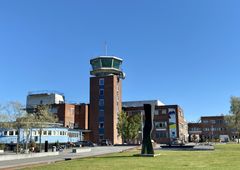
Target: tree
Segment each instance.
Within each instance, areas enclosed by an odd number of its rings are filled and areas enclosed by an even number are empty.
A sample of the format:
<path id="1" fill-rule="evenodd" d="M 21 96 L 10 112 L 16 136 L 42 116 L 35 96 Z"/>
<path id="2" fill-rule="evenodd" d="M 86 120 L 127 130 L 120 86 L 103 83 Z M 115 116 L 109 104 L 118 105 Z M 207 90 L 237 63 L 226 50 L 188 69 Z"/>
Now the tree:
<path id="1" fill-rule="evenodd" d="M 41 153 L 41 144 L 42 132 L 43 128 L 48 126 L 50 122 L 51 123 L 54 123 L 58 121 L 58 120 L 57 116 L 53 114 L 50 110 L 51 110 L 51 107 L 48 105 L 38 105 L 34 111 L 35 112 L 30 113 L 33 117 L 33 123 L 34 127 L 40 128 L 39 129 L 39 148 Z"/>
<path id="2" fill-rule="evenodd" d="M 127 138 L 127 134 L 128 122 L 128 117 L 126 113 L 126 112 L 123 111 L 119 113 L 118 118 L 117 128 L 119 136 L 121 136 L 122 140 L 122 143 L 124 143 Z"/>
<path id="3" fill-rule="evenodd" d="M 231 130 L 235 130 L 235 131 L 237 134 L 238 139 L 238 143 L 239 143 L 240 131 L 240 97 L 236 97 L 234 96 L 232 97 L 231 97 L 230 101 L 231 107 L 230 105 L 230 110 L 229 115 L 225 116 L 225 120 L 226 120 L 228 126 Z"/>
<path id="4" fill-rule="evenodd" d="M 8 102 L 5 106 L 1 106 L 1 111 L 0 118 L 1 122 L 0 123 L 0 127 L 5 128 L 9 128 L 16 129 L 18 133 L 17 138 L 16 152 L 17 154 L 19 150 L 20 134 L 20 129 L 23 128 L 27 127 L 26 120 L 30 120 L 30 119 L 26 114 L 26 112 L 23 105 L 20 102 L 16 101 L 10 101 L 12 102 Z M 26 144 L 27 146 L 27 143 Z"/>
<path id="5" fill-rule="evenodd" d="M 128 119 L 128 139 L 133 141 L 134 140 L 138 137 L 140 128 L 141 128 L 141 115 L 139 114 L 134 114 L 136 115 L 129 116 Z"/>
<path id="6" fill-rule="evenodd" d="M 128 142 L 131 141 L 135 140 L 138 136 L 141 125 L 141 115 L 139 114 L 137 114 L 129 116 L 125 113 L 127 112 L 121 112 L 120 114 L 119 112 L 117 128 L 119 136 L 121 136 L 123 142 L 128 141 Z"/>

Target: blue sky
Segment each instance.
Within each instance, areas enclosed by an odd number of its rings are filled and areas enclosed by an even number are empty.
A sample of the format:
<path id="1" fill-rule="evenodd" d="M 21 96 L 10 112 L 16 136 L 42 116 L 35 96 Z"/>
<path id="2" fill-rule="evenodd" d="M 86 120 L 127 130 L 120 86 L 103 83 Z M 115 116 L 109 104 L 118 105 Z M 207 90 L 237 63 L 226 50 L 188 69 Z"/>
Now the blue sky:
<path id="1" fill-rule="evenodd" d="M 113 1 L 107 0 L 34 0 L 0 0 L 0 104 L 16 99 L 24 104 L 28 91 L 45 90 L 56 90 L 64 93 L 68 101 L 79 102 L 89 102 L 89 75 L 90 67 L 89 60 L 96 56 L 104 54 L 104 42 L 107 41 L 109 55 L 115 55 L 124 59 L 123 67 L 126 77 L 123 83 L 123 100 L 141 100 L 158 99 L 167 104 L 178 104 L 184 109 L 186 120 L 191 121 L 197 121 L 201 115 L 218 115 L 222 113 L 228 113 L 230 96 L 239 96 L 240 92 L 239 66 L 240 60 L 240 1 L 202 0 L 185 0 L 181 1 L 168 0 L 130 0 Z"/>

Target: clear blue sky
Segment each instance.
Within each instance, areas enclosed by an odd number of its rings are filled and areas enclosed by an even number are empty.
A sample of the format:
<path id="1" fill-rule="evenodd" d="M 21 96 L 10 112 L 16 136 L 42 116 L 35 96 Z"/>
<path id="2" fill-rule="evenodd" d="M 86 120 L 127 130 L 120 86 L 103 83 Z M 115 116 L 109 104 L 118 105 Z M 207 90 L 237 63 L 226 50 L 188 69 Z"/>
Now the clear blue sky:
<path id="1" fill-rule="evenodd" d="M 240 96 L 239 64 L 240 60 L 240 1 L 202 0 L 151 0 L 123 0 L 119 1 L 105 0 L 20 0 L 0 0 L 0 103 L 15 100 L 25 103 L 27 91 L 44 90 L 57 90 L 64 93 L 68 101 L 83 102 L 89 102 L 89 84 L 90 58 L 104 54 L 104 41 L 108 42 L 108 54 L 116 55 L 124 59 L 123 68 L 127 76 L 123 83 L 123 100 L 141 100 L 158 99 L 167 104 L 179 104 L 184 110 L 186 119 L 190 121 L 198 120 L 201 115 L 218 115 L 229 111 L 229 100 L 231 95 Z"/>

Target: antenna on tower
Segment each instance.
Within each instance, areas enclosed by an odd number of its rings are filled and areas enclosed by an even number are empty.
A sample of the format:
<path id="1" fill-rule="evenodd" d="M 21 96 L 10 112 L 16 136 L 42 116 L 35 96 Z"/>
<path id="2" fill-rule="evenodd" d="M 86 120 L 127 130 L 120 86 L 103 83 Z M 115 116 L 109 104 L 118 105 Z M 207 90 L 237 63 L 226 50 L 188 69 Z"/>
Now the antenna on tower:
<path id="1" fill-rule="evenodd" d="M 106 40 L 104 46 L 105 44 L 105 56 L 107 56 L 107 49 L 108 51 L 107 47 L 107 43 Z"/>

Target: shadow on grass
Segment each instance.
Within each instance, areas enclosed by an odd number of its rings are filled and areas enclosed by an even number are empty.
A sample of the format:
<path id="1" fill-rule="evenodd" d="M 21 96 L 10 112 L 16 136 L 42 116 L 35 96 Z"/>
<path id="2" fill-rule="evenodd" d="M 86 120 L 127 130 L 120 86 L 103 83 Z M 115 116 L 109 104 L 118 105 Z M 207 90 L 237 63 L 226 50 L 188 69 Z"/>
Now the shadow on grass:
<path id="1" fill-rule="evenodd" d="M 92 157 L 94 158 L 103 159 L 101 158 L 105 159 L 105 158 L 109 159 L 110 157 L 110 159 L 119 158 L 133 158 L 136 156 L 130 155 L 123 155 L 119 156 L 121 155 L 118 155 L 114 156 L 106 156 Z"/>

